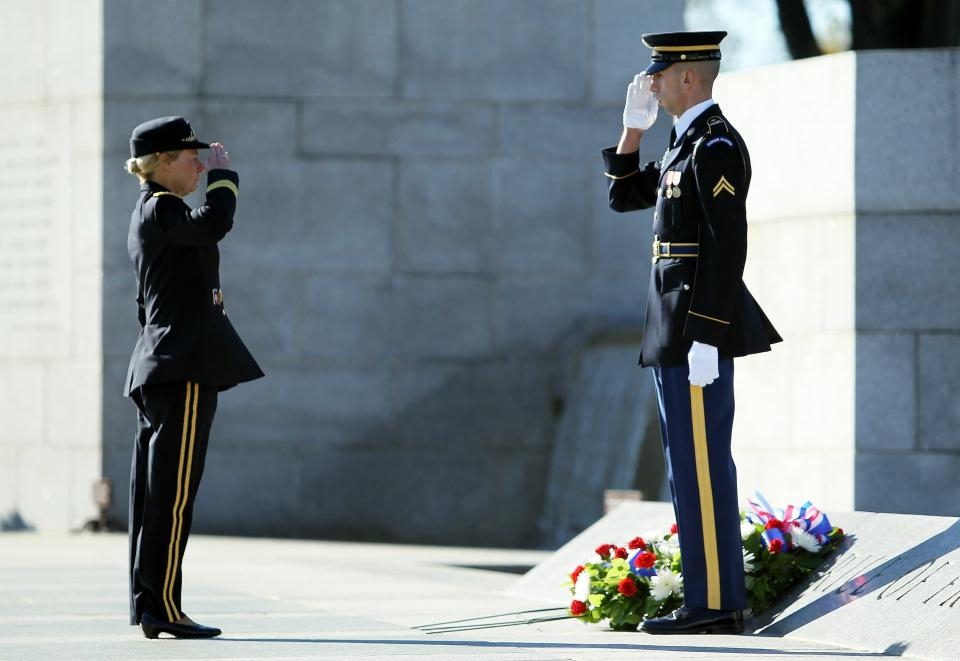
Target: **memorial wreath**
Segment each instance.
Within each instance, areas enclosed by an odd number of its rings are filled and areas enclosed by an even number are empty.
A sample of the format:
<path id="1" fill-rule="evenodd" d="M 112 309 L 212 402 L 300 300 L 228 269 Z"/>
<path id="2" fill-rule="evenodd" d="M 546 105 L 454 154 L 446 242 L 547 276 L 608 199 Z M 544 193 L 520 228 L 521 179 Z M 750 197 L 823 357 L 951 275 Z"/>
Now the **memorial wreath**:
<path id="1" fill-rule="evenodd" d="M 568 609 L 568 615 L 589 623 L 607 622 L 615 630 L 635 629 L 642 620 L 668 614 L 684 603 L 678 528 L 675 523 L 669 531 L 635 538 L 621 546 L 605 542 L 596 548 L 594 558 L 573 569 L 567 582 L 574 597 Z M 756 500 L 748 499 L 748 511 L 741 514 L 741 531 L 748 606 L 753 615 L 761 612 L 822 563 L 825 558 L 840 542 L 844 534 L 841 529 L 833 527 L 825 514 L 808 502 L 798 508 L 791 505 L 775 511 L 758 492 Z"/>

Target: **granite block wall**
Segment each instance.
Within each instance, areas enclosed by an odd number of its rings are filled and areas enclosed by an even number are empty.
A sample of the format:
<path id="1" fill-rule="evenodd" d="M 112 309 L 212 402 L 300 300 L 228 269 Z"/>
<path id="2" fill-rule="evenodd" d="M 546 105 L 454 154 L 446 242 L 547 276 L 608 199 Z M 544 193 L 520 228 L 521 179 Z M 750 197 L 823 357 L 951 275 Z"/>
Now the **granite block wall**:
<path id="1" fill-rule="evenodd" d="M 463 0 L 188 1 L 166 4 L 104 1 L 104 96 L 103 473 L 120 485 L 127 479 L 134 407 L 119 395 L 136 328 L 132 274 L 125 252 L 126 227 L 137 183 L 121 171 L 130 128 L 146 117 L 176 113 L 190 117 L 199 136 L 224 141 L 242 180 L 235 229 L 221 245 L 226 310 L 268 377 L 222 394 L 194 526 L 198 531 L 511 546 L 536 544 L 556 420 L 551 385 L 560 357 L 556 341 L 584 316 L 640 316 L 646 291 L 650 214 L 620 216 L 608 211 L 599 149 L 618 140 L 624 88 L 648 57 L 639 32 L 682 27 L 682 4 L 601 0 L 545 0 L 470 2 Z M 652 132 L 649 158 L 656 158 L 670 128 L 665 120 Z M 139 36 L 149 29 L 168 50 L 151 58 Z M 116 502 L 114 516 L 125 517 L 125 502 Z"/>

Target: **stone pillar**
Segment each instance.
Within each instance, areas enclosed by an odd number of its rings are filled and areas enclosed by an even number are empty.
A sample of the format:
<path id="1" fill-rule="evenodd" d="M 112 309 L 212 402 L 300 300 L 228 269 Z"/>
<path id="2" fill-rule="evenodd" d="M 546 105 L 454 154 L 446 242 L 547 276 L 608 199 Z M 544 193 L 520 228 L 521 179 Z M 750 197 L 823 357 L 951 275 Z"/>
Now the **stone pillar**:
<path id="1" fill-rule="evenodd" d="M 716 97 L 745 138 L 753 156 L 754 174 L 748 205 L 750 223 L 749 256 L 745 280 L 786 340 L 772 352 L 737 362 L 738 408 L 734 442 L 743 495 L 759 489 L 778 504 L 809 498 L 823 507 L 948 515 L 960 513 L 960 485 L 954 477 L 960 470 L 960 400 L 955 393 L 960 380 L 960 312 L 949 284 L 960 234 L 960 168 L 954 145 L 960 133 L 960 96 L 953 82 L 959 78 L 957 49 L 847 53 L 721 76 Z"/>
<path id="2" fill-rule="evenodd" d="M 0 528 L 25 524 L 36 529 L 73 529 L 95 515 L 91 487 L 101 473 L 101 371 L 102 191 L 102 146 L 103 36 L 100 1 L 42 0 L 27 3 L 5 0 L 0 3 L 0 58 L 4 62 L 0 79 L 0 426 Z"/>

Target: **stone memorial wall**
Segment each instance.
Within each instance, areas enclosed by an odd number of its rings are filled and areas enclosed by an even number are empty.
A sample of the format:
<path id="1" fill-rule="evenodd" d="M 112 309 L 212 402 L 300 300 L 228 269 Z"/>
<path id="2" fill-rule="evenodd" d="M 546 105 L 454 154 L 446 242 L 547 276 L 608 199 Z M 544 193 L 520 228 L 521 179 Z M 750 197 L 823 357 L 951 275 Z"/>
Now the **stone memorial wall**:
<path id="1" fill-rule="evenodd" d="M 62 529 L 77 527 L 95 515 L 91 487 L 101 474 L 101 257 L 102 253 L 101 162 L 102 26 L 97 3 L 45 0 L 28 3 L 0 1 L 0 56 L 4 63 L 0 76 L 0 424 L 0 528 L 28 527 Z"/>

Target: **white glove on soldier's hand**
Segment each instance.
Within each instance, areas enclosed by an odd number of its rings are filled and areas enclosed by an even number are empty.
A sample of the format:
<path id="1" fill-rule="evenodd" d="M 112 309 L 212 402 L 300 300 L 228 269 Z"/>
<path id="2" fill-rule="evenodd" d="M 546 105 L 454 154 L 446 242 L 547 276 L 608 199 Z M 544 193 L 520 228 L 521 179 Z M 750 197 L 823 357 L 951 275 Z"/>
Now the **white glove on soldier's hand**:
<path id="1" fill-rule="evenodd" d="M 647 130 L 655 122 L 658 112 L 658 103 L 656 97 L 650 90 L 651 76 L 637 73 L 632 83 L 628 86 L 623 114 L 623 125 L 628 128 Z"/>
<path id="2" fill-rule="evenodd" d="M 714 346 L 694 341 L 688 354 L 689 380 L 692 385 L 702 387 L 710 384 L 719 377 L 718 364 L 718 350 Z"/>

